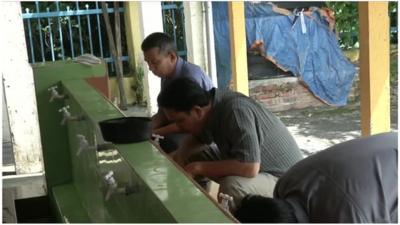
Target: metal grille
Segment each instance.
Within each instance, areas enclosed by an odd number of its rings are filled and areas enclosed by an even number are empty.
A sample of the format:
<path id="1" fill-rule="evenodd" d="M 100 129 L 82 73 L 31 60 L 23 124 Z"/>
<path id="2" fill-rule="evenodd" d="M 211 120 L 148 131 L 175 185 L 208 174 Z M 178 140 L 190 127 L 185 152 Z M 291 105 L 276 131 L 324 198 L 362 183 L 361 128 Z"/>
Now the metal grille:
<path id="1" fill-rule="evenodd" d="M 108 45 L 105 25 L 100 4 L 97 2 L 45 2 L 34 1 L 36 2 L 22 2 L 22 15 L 24 23 L 29 60 L 30 63 L 73 59 L 78 56 L 87 53 L 103 58 L 107 63 L 111 75 L 115 73 L 115 69 Z M 124 72 L 129 71 L 129 67 L 125 35 L 121 35 L 122 49 L 122 59 L 124 67 Z M 124 8 L 120 6 L 119 11 L 121 15 L 121 34 L 125 33 L 123 16 Z M 106 7 L 109 14 L 114 12 L 114 8 Z M 111 24 L 113 24 L 113 16 L 110 16 Z"/>
<path id="2" fill-rule="evenodd" d="M 178 55 L 186 60 L 187 58 L 187 52 L 185 39 L 184 16 L 184 11 L 183 2 L 162 2 L 162 8 L 163 22 L 164 32 L 168 34 L 173 37 L 178 51 Z"/>

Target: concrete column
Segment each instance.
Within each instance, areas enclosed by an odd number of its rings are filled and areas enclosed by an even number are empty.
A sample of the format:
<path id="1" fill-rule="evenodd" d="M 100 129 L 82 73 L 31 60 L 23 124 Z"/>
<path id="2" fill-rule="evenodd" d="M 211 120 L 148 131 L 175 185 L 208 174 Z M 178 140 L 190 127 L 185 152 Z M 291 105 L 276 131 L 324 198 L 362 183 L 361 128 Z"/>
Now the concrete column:
<path id="1" fill-rule="evenodd" d="M 215 58 L 214 41 L 214 37 L 212 19 L 212 13 L 211 2 L 189 2 L 184 2 L 185 28 L 187 51 L 187 60 L 199 66 L 209 75 L 212 80 L 215 87 L 218 86 L 217 82 L 216 65 Z"/>
<path id="2" fill-rule="evenodd" d="M 25 40 L 25 36 L 21 10 L 20 2 L 13 2 L 0 2 L 0 26 L 4 31 L 1 36 L 0 47 L 0 60 L 1 64 L 0 68 L 3 80 L 4 90 L 6 105 L 9 118 L 10 128 L 17 174 L 22 174 L 43 173 L 43 163 L 42 150 L 36 102 L 32 69 L 28 61 L 28 55 Z"/>
<path id="3" fill-rule="evenodd" d="M 201 67 L 204 71 L 208 71 L 207 62 L 207 49 L 205 31 L 205 9 L 203 9 L 202 2 L 193 2 L 189 1 L 184 3 L 185 27 L 186 38 L 187 54 L 187 61 L 195 64 Z"/>
<path id="4" fill-rule="evenodd" d="M 157 97 L 160 91 L 160 78 L 156 77 L 152 72 L 148 70 L 148 67 L 144 60 L 143 54 L 140 47 L 141 43 L 145 37 L 154 32 L 163 32 L 162 12 L 161 3 L 160 1 L 144 1 L 140 2 L 125 2 L 126 16 L 126 25 L 127 33 L 128 51 L 131 58 L 131 63 L 133 67 L 142 66 L 145 74 L 144 79 L 144 95 L 148 103 L 147 109 L 150 115 L 156 113 L 158 109 L 157 104 Z"/>
<path id="5" fill-rule="evenodd" d="M 362 135 L 365 136 L 390 131 L 390 75 L 389 40 L 390 42 L 389 29 L 388 2 L 359 2 L 360 42 L 360 73 L 361 95 L 361 123 Z"/>

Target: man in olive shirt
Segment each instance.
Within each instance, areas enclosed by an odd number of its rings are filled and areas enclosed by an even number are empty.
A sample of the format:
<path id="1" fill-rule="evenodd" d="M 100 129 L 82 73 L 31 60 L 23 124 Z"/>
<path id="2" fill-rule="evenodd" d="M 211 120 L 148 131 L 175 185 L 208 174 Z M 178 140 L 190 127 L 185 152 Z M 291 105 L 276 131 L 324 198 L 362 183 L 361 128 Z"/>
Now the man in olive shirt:
<path id="1" fill-rule="evenodd" d="M 236 212 L 236 216 L 242 223 L 289 223 L 293 222 L 306 223 L 397 223 L 398 219 L 398 159 L 398 133 L 384 133 L 342 143 L 315 154 L 297 163 L 279 179 L 276 185 L 273 199 L 260 196 L 248 196 L 244 198 L 240 207 Z"/>
<path id="2" fill-rule="evenodd" d="M 206 91 L 192 81 L 184 78 L 175 80 L 158 95 L 158 103 L 163 109 L 168 119 L 174 121 L 180 129 L 192 134 L 185 139 L 182 146 L 178 149 L 173 158 L 190 174 L 194 177 L 202 176 L 212 179 L 221 185 L 219 192 L 230 195 L 235 199 L 230 205 L 230 210 L 234 211 L 236 206 L 247 193 L 271 196 L 276 180 L 293 165 L 302 158 L 300 151 L 294 139 L 285 126 L 277 117 L 256 101 L 239 93 L 226 90 L 213 89 Z M 204 148 L 204 145 L 210 145 L 214 141 L 218 148 Z"/>

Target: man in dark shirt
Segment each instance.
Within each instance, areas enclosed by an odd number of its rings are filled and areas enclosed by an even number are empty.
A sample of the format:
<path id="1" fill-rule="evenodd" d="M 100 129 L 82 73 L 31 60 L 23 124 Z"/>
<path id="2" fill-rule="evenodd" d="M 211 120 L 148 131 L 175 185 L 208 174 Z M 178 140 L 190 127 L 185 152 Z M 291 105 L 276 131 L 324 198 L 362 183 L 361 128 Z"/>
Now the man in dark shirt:
<path id="1" fill-rule="evenodd" d="M 190 80 L 182 78 L 174 81 L 158 95 L 158 105 L 163 108 L 167 118 L 175 122 L 179 128 L 193 135 L 188 137 L 183 141 L 183 145 L 179 148 L 173 158 L 193 177 L 202 176 L 210 178 L 220 184 L 220 192 L 231 195 L 234 201 L 230 205 L 231 211 L 234 211 L 236 205 L 245 195 L 250 193 L 271 196 L 276 180 L 302 157 L 296 142 L 283 123 L 277 117 L 256 101 L 239 93 L 226 90 L 213 89 L 206 91 Z M 218 148 L 204 148 L 204 144 L 216 143 Z"/>
<path id="2" fill-rule="evenodd" d="M 297 163 L 279 179 L 275 187 L 273 199 L 260 196 L 249 196 L 245 197 L 236 213 L 238 220 L 244 223 L 268 223 L 279 222 L 288 223 L 292 222 L 309 223 L 397 223 L 398 173 L 397 159 L 398 151 L 398 133 L 384 133 L 364 138 L 352 140 L 336 145 L 309 157 Z"/>
<path id="3" fill-rule="evenodd" d="M 177 50 L 172 38 L 170 38 L 166 33 L 156 32 L 147 36 L 143 41 L 141 47 L 144 54 L 144 58 L 153 74 L 161 78 L 161 91 L 175 79 L 185 77 L 197 83 L 205 90 L 210 90 L 213 86 L 211 79 L 206 75 L 200 67 L 184 60 L 177 55 Z M 163 136 L 167 136 L 160 143 L 164 151 L 169 152 L 173 151 L 179 144 L 180 140 L 183 136 L 182 132 L 175 124 L 168 121 L 162 111 L 158 111 L 152 118 L 153 133 Z"/>

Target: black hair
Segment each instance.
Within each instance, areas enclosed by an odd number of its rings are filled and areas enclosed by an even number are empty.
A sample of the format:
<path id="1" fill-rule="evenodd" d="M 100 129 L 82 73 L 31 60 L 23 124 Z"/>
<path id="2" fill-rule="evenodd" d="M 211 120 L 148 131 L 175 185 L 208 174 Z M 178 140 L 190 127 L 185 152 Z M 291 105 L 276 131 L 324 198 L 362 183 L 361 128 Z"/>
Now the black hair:
<path id="1" fill-rule="evenodd" d="M 297 221 L 292 206 L 284 200 L 270 198 L 258 195 L 247 195 L 241 202 L 241 204 L 234 214 L 237 219 L 242 223 L 296 223 Z"/>
<path id="2" fill-rule="evenodd" d="M 211 97 L 209 92 L 200 87 L 200 85 L 193 81 L 187 78 L 179 78 L 174 80 L 162 90 L 157 99 L 159 108 L 161 107 L 178 111 L 190 111 L 194 106 L 198 106 L 202 107 L 207 105 L 210 101 Z"/>
<path id="3" fill-rule="evenodd" d="M 156 32 L 147 36 L 143 41 L 141 45 L 141 48 L 143 52 L 145 52 L 151 49 L 156 47 L 160 49 L 160 53 L 166 54 L 169 53 L 173 53 L 177 54 L 177 50 L 174 42 L 172 38 L 166 34 L 161 32 Z"/>

